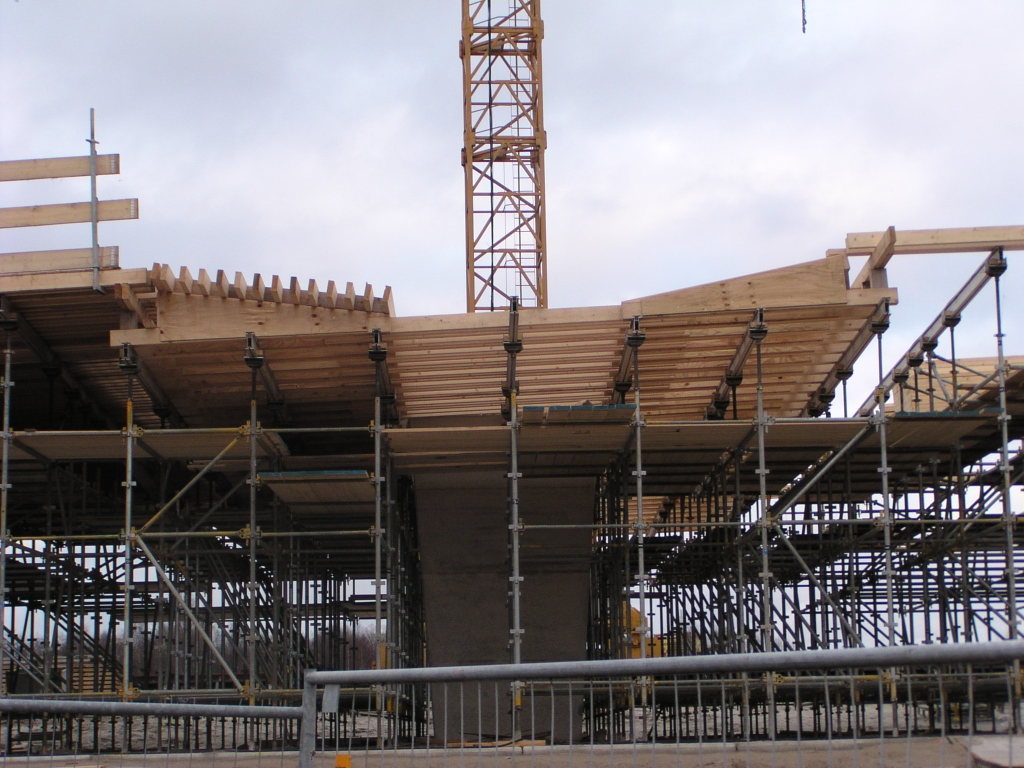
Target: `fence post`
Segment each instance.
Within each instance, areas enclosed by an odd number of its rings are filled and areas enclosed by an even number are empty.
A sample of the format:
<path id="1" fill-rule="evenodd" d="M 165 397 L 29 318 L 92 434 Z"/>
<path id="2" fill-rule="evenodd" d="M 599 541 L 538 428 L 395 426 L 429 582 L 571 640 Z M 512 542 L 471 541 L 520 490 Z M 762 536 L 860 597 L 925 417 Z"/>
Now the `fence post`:
<path id="1" fill-rule="evenodd" d="M 313 768 L 315 751 L 316 735 L 316 685 L 305 681 L 303 690 L 302 705 L 302 719 L 300 728 L 298 768 Z M 315 670 L 306 670 L 307 674 Z"/>

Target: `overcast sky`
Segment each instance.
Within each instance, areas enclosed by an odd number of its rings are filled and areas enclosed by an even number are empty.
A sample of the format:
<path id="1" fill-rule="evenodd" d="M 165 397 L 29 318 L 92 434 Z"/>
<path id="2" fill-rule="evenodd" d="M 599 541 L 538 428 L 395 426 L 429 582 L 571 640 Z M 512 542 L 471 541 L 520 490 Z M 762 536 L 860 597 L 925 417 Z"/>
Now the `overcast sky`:
<path id="1" fill-rule="evenodd" d="M 603 304 L 820 257 L 854 231 L 1023 223 L 1024 104 L 1022 100 L 1024 2 L 1012 0 L 808 0 L 808 33 L 800 34 L 800 0 L 544 0 L 544 59 L 551 306 Z M 120 246 L 123 266 L 170 265 L 316 279 L 393 286 L 400 315 L 464 311 L 464 283 L 460 29 L 460 0 L 265 1 L 261 0 L 0 0 L 0 159 L 83 154 L 90 107 L 96 107 L 100 151 L 121 153 L 122 176 L 100 178 L 101 198 L 139 197 L 141 220 L 101 225 L 101 242 Z M 910 341 L 981 259 L 974 256 L 896 257 L 889 281 L 902 289 L 892 352 Z M 85 199 L 86 179 L 4 184 L 0 206 Z M 0 232 L 3 251 L 88 245 L 87 226 Z M 965 353 L 988 354 L 993 347 L 987 318 L 984 329 Z M 1024 289 L 1011 264 L 1007 289 Z M 1024 353 L 1024 343 L 1010 335 L 1011 350 Z"/>

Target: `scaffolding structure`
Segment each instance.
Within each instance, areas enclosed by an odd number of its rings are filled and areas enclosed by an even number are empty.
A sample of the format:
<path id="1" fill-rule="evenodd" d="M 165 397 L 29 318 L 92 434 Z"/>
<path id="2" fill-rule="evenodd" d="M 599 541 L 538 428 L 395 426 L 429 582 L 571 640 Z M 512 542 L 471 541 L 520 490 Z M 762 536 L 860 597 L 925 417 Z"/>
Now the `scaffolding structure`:
<path id="1" fill-rule="evenodd" d="M 756 351 L 756 408 L 750 419 L 735 411 L 736 387 L 743 382 L 731 363 L 707 412 L 722 428 L 738 427 L 720 446 L 720 458 L 702 475 L 686 476 L 688 467 L 658 461 L 657 470 L 642 471 L 639 396 L 632 444 L 602 476 L 596 514 L 590 648 L 596 659 L 1016 640 L 1020 637 L 1019 584 L 1024 555 L 1016 539 L 1024 465 L 1021 427 L 1012 426 L 1023 410 L 1024 359 L 1005 357 L 1000 280 L 1008 265 L 997 247 L 888 374 L 882 369 L 882 338 L 889 325 L 888 313 L 873 317 L 868 327 L 878 346 L 878 386 L 854 413 L 832 418 L 835 391 L 819 390 L 808 405 L 812 418 L 775 419 L 763 409 L 761 345 L 772 329 L 763 312 L 756 312 L 737 356 Z M 1022 679 L 1017 665 L 1010 685 L 999 672 L 963 676 L 946 687 L 926 676 L 899 692 L 895 676 L 876 688 L 862 679 L 833 680 L 831 702 L 827 680 L 803 682 L 803 705 L 814 708 L 812 728 L 798 717 L 801 683 L 777 686 L 771 675 L 755 682 L 742 677 L 723 697 L 715 732 L 747 737 L 859 735 L 865 732 L 865 703 L 893 702 L 892 729 L 918 732 L 973 731 L 984 716 L 995 729 L 998 711 L 1004 711 L 1017 733 Z M 954 333 L 963 312 L 988 283 L 993 285 L 996 355 L 986 359 L 957 359 Z M 656 699 L 654 733 L 677 738 L 679 690 Z M 631 705 L 605 706 L 602 723 L 629 739 Z M 654 515 L 645 515 L 639 481 L 643 477 L 662 497 Z M 684 699 L 689 738 L 701 731 L 691 691 Z M 972 695 L 970 723 L 962 715 L 969 687 Z M 786 733 L 779 734 L 780 707 L 785 707 Z M 927 718 L 919 721 L 916 706 L 927 706 Z M 847 372 L 840 370 L 845 405 Z"/>
<path id="2" fill-rule="evenodd" d="M 416 480 L 429 472 L 489 472 L 508 481 L 509 662 L 521 662 L 523 542 L 557 528 L 583 529 L 590 537 L 589 629 L 580 649 L 592 660 L 972 641 L 1019 637 L 1019 580 L 1024 554 L 1016 539 L 1023 471 L 1024 359 L 1005 355 L 1000 286 L 1008 250 L 1024 250 L 1024 227 L 851 234 L 845 248 L 815 262 L 600 308 L 528 311 L 509 295 L 508 312 L 420 318 L 396 318 L 391 294 L 263 278 L 118 267 L 105 251 L 0 255 L 0 330 L 4 335 L 2 494 L 0 498 L 0 664 L 4 696 L 256 705 L 298 700 L 306 669 L 398 669 L 429 664 Z M 723 729 L 771 738 L 784 735 L 779 708 L 833 706 L 826 687 L 740 675 L 713 705 L 642 683 L 629 702 L 608 694 L 602 729 L 675 740 L 682 706 L 690 723 L 714 715 Z M 142 749 L 152 742 L 192 750 L 295 741 L 293 722 L 170 717 L 113 727 L 103 717 L 54 719 L 47 744 L 75 750 Z M 977 270 L 891 371 L 882 370 L 882 343 L 897 295 L 886 283 L 885 265 L 896 253 L 985 252 Z M 320 738 L 388 744 L 435 735 L 421 690 L 372 686 L 341 702 Z M 584 525 L 549 524 L 524 503 L 519 484 L 534 478 L 593 478 L 594 520 Z M 851 679 L 850 733 L 870 725 L 855 709 L 871 699 L 926 701 L 934 717 L 899 727 L 954 730 L 960 686 L 875 687 Z M 958 359 L 955 334 L 963 312 L 991 293 L 995 306 L 997 344 L 991 359 Z M 868 402 L 851 409 L 845 388 L 855 363 L 874 367 L 877 346 L 878 386 Z M 1018 708 L 1018 682 L 975 687 L 989 708 Z M 13 716 L 0 740 L 9 754 L 20 747 Z M 514 734 L 524 690 L 512 685 L 510 715 Z M 869 257 L 862 273 L 850 281 L 848 256 Z"/>

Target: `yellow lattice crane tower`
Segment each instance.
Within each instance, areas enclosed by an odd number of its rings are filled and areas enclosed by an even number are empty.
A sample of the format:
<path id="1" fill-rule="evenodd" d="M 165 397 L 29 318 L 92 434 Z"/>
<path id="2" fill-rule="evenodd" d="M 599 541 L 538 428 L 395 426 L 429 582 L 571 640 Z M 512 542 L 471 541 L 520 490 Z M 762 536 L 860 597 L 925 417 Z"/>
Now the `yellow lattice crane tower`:
<path id="1" fill-rule="evenodd" d="M 544 166 L 545 133 L 543 123 L 541 61 L 542 25 L 539 0 L 463 0 L 463 31 L 460 53 L 463 62 L 465 142 L 463 153 L 466 205 L 467 312 L 507 309 L 512 296 L 518 296 L 522 307 L 547 307 L 547 289 Z"/>

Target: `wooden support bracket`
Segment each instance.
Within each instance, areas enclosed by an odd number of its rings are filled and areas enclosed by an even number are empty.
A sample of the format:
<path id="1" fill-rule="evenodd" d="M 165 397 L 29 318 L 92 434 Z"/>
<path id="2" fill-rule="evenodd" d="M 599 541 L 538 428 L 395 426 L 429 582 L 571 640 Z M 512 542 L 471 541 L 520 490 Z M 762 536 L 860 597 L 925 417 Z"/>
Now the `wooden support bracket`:
<path id="1" fill-rule="evenodd" d="M 887 288 L 888 286 L 885 268 L 895 251 L 896 243 L 896 232 L 894 227 L 890 226 L 881 236 L 851 287 L 855 288 Z"/>
<path id="2" fill-rule="evenodd" d="M 149 329 L 154 329 L 157 325 L 142 306 L 140 301 L 131 286 L 126 284 L 119 284 L 114 287 L 114 297 L 124 311 L 132 312 L 142 327 Z"/>

